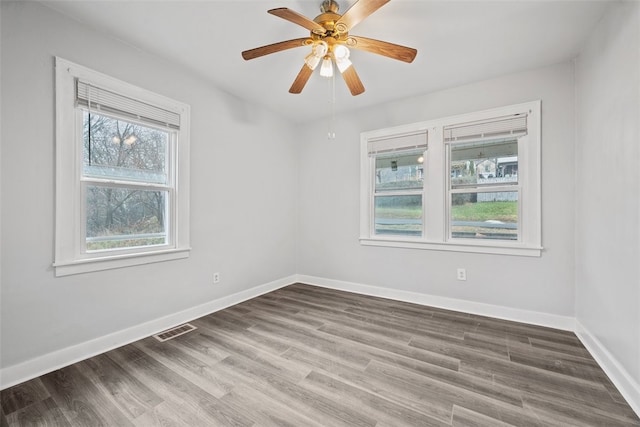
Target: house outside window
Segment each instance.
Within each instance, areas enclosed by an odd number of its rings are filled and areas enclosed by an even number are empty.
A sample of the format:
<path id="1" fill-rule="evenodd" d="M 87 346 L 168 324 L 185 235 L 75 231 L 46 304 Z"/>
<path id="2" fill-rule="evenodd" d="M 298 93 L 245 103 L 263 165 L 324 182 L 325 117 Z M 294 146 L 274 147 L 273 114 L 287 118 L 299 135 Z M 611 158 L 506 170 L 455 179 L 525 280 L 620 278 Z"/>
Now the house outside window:
<path id="1" fill-rule="evenodd" d="M 363 133 L 361 139 L 361 244 L 368 245 L 535 256 L 541 253 L 540 166 L 540 101 Z"/>
<path id="2" fill-rule="evenodd" d="M 189 181 L 188 172 L 189 150 L 189 107 L 185 105 L 56 57 L 56 167 L 56 256 L 54 264 L 57 276 L 184 258 L 189 254 Z"/>

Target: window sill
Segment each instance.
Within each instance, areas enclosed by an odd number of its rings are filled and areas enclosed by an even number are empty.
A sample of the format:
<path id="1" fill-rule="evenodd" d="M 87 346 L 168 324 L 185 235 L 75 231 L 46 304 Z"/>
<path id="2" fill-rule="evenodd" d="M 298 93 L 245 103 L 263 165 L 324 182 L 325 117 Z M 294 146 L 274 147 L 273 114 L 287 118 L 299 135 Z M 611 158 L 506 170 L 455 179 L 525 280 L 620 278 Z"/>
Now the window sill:
<path id="1" fill-rule="evenodd" d="M 172 249 L 148 253 L 128 254 L 105 257 L 83 259 L 66 262 L 53 263 L 56 277 L 106 270 L 166 261 L 181 259 L 189 257 L 190 252 L 190 248 L 183 248 L 181 249 Z"/>
<path id="2" fill-rule="evenodd" d="M 405 240 L 385 238 L 360 238 L 360 243 L 364 246 L 393 247 L 411 249 L 430 250 L 460 252 L 519 256 L 536 257 L 540 257 L 543 249 L 542 247 L 527 246 L 520 244 L 507 244 L 497 245 L 484 242 L 464 242 L 457 243 L 431 242 L 412 240 Z"/>

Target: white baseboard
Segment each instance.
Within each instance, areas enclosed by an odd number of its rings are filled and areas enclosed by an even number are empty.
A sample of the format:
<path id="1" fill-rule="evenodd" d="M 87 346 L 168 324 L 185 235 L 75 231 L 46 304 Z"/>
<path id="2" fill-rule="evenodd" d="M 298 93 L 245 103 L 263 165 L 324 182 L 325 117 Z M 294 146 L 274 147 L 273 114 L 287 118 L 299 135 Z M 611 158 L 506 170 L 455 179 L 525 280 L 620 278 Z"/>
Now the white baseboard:
<path id="1" fill-rule="evenodd" d="M 119 331 L 85 342 L 52 352 L 21 363 L 0 369 L 0 390 L 4 389 L 80 361 L 147 337 L 170 328 L 212 313 L 296 282 L 296 276 L 294 275 L 264 284 L 187 309 L 179 312 Z"/>
<path id="2" fill-rule="evenodd" d="M 589 352 L 604 371 L 628 403 L 640 418 L 640 386 L 617 360 L 592 333 L 577 320 L 575 333 Z"/>
<path id="3" fill-rule="evenodd" d="M 367 295 L 440 308 L 502 319 L 570 331 L 575 331 L 575 321 L 574 317 L 550 314 L 476 302 L 387 288 L 378 287 L 362 284 L 303 275 L 297 275 L 298 282 L 317 286 Z"/>

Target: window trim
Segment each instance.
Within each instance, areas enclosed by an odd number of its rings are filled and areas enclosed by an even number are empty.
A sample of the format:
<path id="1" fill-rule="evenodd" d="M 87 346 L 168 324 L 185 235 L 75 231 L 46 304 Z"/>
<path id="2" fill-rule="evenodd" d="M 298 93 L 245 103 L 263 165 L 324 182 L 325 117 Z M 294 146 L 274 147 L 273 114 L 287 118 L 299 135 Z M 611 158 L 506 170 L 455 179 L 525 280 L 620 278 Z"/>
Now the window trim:
<path id="1" fill-rule="evenodd" d="M 540 257 L 543 249 L 541 242 L 541 100 L 459 115 L 376 130 L 361 133 L 361 165 L 360 236 L 360 243 L 365 246 L 394 247 L 414 249 Z M 450 222 L 447 217 L 450 203 L 448 152 L 444 137 L 444 127 L 498 118 L 519 113 L 528 113 L 527 135 L 518 139 L 519 175 L 518 189 L 520 200 L 518 204 L 520 229 L 519 241 L 501 240 L 482 240 L 455 238 L 450 237 Z M 369 141 L 424 130 L 428 131 L 428 147 L 424 159 L 423 218 L 423 237 L 383 236 L 373 234 L 373 218 L 372 201 L 375 193 L 372 184 L 372 167 L 375 157 L 370 156 L 368 149 Z"/>
<path id="2" fill-rule="evenodd" d="M 56 136 L 55 257 L 53 265 L 56 277 L 185 258 L 190 254 L 189 210 L 190 106 L 63 59 L 55 57 L 56 97 Z M 83 117 L 76 106 L 75 93 L 76 78 L 91 83 L 105 89 L 174 113 L 180 116 L 180 128 L 177 132 L 177 141 L 174 145 L 174 157 L 169 159 L 171 164 L 169 173 L 175 173 L 174 196 L 175 200 L 169 208 L 169 224 L 171 228 L 168 245 L 142 248 L 132 248 L 128 250 L 83 253 L 83 199 L 82 164 L 83 160 L 82 139 L 78 134 L 78 117 Z"/>

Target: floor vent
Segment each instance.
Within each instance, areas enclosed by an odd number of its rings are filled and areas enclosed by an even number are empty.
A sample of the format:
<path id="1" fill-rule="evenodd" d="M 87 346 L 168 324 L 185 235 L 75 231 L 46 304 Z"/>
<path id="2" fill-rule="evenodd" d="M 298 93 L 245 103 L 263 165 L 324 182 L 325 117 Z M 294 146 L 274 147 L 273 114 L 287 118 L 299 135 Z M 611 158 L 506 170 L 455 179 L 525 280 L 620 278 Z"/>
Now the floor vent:
<path id="1" fill-rule="evenodd" d="M 196 327 L 188 323 L 180 325 L 157 334 L 153 335 L 158 341 L 163 342 L 169 340 L 197 329 Z"/>

